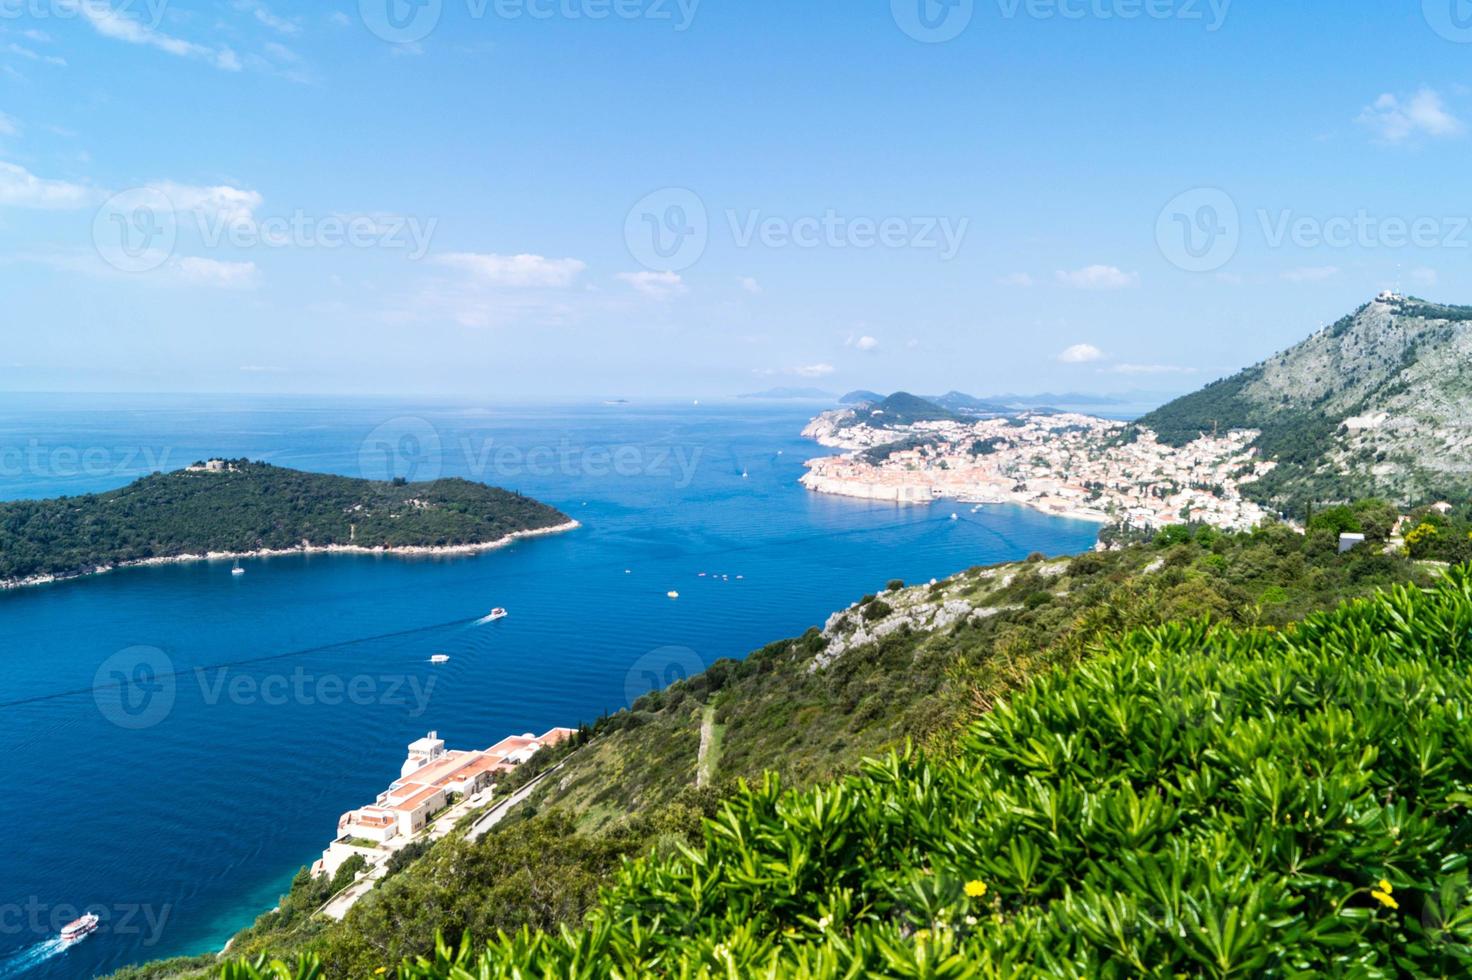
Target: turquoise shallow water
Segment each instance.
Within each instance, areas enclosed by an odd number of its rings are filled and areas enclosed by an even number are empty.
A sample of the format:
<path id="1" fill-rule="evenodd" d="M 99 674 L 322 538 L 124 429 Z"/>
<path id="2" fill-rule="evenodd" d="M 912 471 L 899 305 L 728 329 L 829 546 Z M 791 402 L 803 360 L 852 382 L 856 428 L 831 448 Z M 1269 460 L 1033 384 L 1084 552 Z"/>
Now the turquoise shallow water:
<path id="1" fill-rule="evenodd" d="M 558 506 L 584 524 L 580 530 L 473 557 L 409 559 L 357 556 L 300 556 L 247 561 L 239 578 L 225 562 L 146 568 L 0 595 L 0 793 L 13 845 L 0 851 L 0 977 L 84 977 L 146 959 L 213 950 L 265 908 L 330 839 L 340 812 L 368 801 L 396 775 L 408 742 L 435 728 L 454 746 L 480 747 L 511 733 L 594 720 L 655 683 L 802 631 L 894 577 L 917 581 L 1037 552 L 1073 553 L 1090 547 L 1097 528 L 1009 508 L 911 508 L 814 496 L 797 486 L 804 459 L 823 451 L 799 437 L 807 408 L 751 406 L 593 406 L 520 409 L 247 399 L 163 400 L 2 396 L 0 400 L 0 497 L 70 495 L 118 486 L 149 467 L 174 468 L 211 455 L 248 456 L 305 469 L 376 477 L 462 475 L 518 489 Z M 107 920 L 99 933 L 65 951 L 45 942 L 83 906 L 97 906 Z M 512 610 L 507 621 L 473 625 L 495 605 Z M 444 652 L 452 661 L 432 668 L 428 657 Z"/>

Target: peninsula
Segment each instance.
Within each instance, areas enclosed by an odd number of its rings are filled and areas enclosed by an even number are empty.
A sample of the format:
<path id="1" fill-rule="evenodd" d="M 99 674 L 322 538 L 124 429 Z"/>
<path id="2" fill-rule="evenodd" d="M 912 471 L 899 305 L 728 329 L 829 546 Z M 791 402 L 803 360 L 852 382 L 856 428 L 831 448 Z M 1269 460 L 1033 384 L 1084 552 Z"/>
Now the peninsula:
<path id="1" fill-rule="evenodd" d="M 843 455 L 811 459 L 801 483 L 816 492 L 903 503 L 927 503 L 943 499 L 972 504 L 1012 503 L 1061 517 L 1149 529 L 1193 520 L 1240 531 L 1254 527 L 1270 513 L 1246 496 L 1243 488 L 1272 470 L 1273 463 L 1259 459 L 1251 447 L 1255 432 L 1206 433 L 1181 448 L 1163 444 L 1150 432 L 1135 431 L 1125 423 L 1077 414 L 1028 412 L 1006 417 L 966 418 L 929 410 L 914 396 L 896 395 L 879 404 L 906 401 L 904 414 L 866 407 L 823 413 L 803 433 L 824 446 L 849 450 Z"/>
<path id="2" fill-rule="evenodd" d="M 242 459 L 201 462 L 184 470 L 145 477 L 116 491 L 47 500 L 0 503 L 0 589 L 41 584 L 133 566 L 171 562 L 324 551 L 413 554 L 468 553 L 502 546 L 522 537 L 572 529 L 578 525 L 560 511 L 520 494 L 461 479 L 443 479 L 425 483 L 381 482 L 300 471 Z"/>
<path id="3" fill-rule="evenodd" d="M 1464 498 L 1472 491 L 1471 442 L 1464 422 L 1472 410 L 1472 387 L 1463 368 L 1472 349 L 1472 307 L 1444 305 L 1385 291 L 1344 318 L 1283 352 L 1157 409 L 1132 423 L 1058 412 L 966 409 L 965 402 L 925 399 L 902 393 L 822 414 L 803 433 L 845 454 L 811 460 L 802 483 L 817 492 L 910 503 L 945 499 L 973 503 L 1012 502 L 1061 516 L 1144 530 L 1195 522 L 1244 531 L 1271 517 L 1302 523 L 1319 507 L 1373 496 L 1406 508 Z"/>

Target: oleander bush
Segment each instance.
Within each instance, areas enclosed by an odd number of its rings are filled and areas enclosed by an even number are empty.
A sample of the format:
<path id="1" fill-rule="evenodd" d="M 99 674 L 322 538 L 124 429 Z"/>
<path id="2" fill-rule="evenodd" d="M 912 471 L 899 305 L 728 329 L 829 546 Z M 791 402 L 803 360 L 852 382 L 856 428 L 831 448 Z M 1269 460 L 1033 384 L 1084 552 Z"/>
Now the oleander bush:
<path id="1" fill-rule="evenodd" d="M 706 827 L 703 846 L 626 863 L 581 928 L 503 934 L 481 950 L 464 945 L 398 968 L 401 978 L 522 977 L 804 977 L 1460 976 L 1472 971 L 1472 906 L 1468 885 L 1472 792 L 1472 571 L 1458 568 L 1433 589 L 1399 587 L 1281 630 L 1191 623 L 1142 630 L 1107 642 L 1101 655 L 1070 671 L 1046 675 L 975 722 L 959 752 L 942 762 L 908 751 L 866 763 L 858 775 L 802 792 L 782 791 L 774 777 L 743 788 Z M 308 964 L 228 968 L 226 977 L 297 976 Z"/>

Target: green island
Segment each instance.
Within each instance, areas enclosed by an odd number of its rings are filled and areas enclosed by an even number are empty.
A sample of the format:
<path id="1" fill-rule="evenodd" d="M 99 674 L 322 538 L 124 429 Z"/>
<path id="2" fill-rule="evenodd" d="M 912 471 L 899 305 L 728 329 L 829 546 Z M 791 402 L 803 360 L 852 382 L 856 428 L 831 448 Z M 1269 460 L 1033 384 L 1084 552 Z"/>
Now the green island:
<path id="1" fill-rule="evenodd" d="M 461 479 L 442 479 L 427 483 L 384 482 L 305 472 L 242 459 L 209 461 L 179 471 L 150 475 L 118 490 L 57 499 L 0 503 L 0 584 L 12 586 L 81 576 L 126 565 L 177 560 L 209 554 L 238 555 L 318 549 L 412 550 L 465 549 L 496 544 L 517 535 L 549 531 L 569 525 L 572 520 L 555 509 L 520 494 Z"/>
<path id="2" fill-rule="evenodd" d="M 413 850 L 338 923 L 313 913 L 342 884 L 300 874 L 280 905 L 233 939 L 228 953 L 130 967 L 118 978 L 262 978 L 799 977 L 1452 976 L 1472 970 L 1472 727 L 1472 570 L 1421 559 L 1389 542 L 1397 515 L 1380 501 L 1321 511 L 1302 533 L 1278 523 L 1235 534 L 1187 524 L 1106 551 L 978 569 L 916 587 L 893 581 L 816 628 L 652 693 L 516 770 L 514 786 L 552 772 L 493 832 L 473 841 L 461 831 Z M 1416 553 L 1468 533 L 1467 515 L 1418 512 Z M 1352 525 L 1367 541 L 1342 554 L 1340 536 Z"/>

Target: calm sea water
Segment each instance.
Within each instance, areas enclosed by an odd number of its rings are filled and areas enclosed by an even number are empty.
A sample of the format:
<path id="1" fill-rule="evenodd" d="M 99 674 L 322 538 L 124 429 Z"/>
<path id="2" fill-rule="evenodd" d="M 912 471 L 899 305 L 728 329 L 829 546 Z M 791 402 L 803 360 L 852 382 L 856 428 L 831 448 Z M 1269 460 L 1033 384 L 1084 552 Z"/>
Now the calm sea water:
<path id="1" fill-rule="evenodd" d="M 804 459 L 822 451 L 798 437 L 809 409 L 759 406 L 596 406 L 520 409 L 273 400 L 0 397 L 0 496 L 9 499 L 108 490 L 154 468 L 172 469 L 209 456 L 249 456 L 297 468 L 353 475 L 466 476 L 521 490 L 559 507 L 583 523 L 581 530 L 474 557 L 408 560 L 343 555 L 246 561 L 244 577 L 222 562 L 132 570 L 0 596 L 0 794 L 9 842 L 0 852 L 0 977 L 86 977 L 146 959 L 215 950 L 275 899 L 332 837 L 339 813 L 369 801 L 396 775 L 408 742 L 434 728 L 454 747 L 482 747 L 505 735 L 592 720 L 655 684 L 804 630 L 888 579 L 925 580 L 977 564 L 1088 549 L 1097 529 L 1013 508 L 909 508 L 813 496 L 797 486 Z M 104 914 L 102 931 L 66 950 L 50 940 L 84 906 Z M 504 622 L 474 626 L 494 605 L 512 610 Z M 445 666 L 427 663 L 435 652 L 452 656 Z"/>

